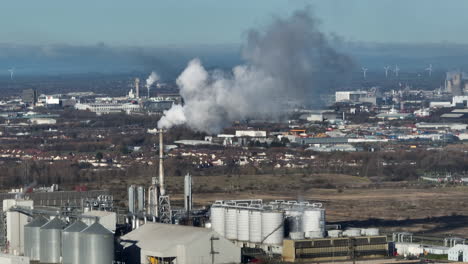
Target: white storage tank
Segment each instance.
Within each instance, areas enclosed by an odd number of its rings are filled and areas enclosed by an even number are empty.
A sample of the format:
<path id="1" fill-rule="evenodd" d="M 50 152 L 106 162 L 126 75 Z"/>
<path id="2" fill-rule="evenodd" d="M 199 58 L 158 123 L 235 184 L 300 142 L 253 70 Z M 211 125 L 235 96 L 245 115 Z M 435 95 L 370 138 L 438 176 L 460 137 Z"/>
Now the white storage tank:
<path id="1" fill-rule="evenodd" d="M 250 234 L 249 227 L 249 210 L 245 209 L 238 209 L 237 212 L 237 239 L 240 241 L 249 241 L 249 232 Z"/>
<path id="2" fill-rule="evenodd" d="M 92 264 L 112 264 L 114 260 L 114 238 L 113 233 L 98 223 L 95 223 L 80 232 L 79 259 L 81 263 Z"/>
<path id="3" fill-rule="evenodd" d="M 302 228 L 305 234 L 306 239 L 307 238 L 317 238 L 324 237 L 325 233 L 325 210 L 321 208 L 316 208 L 312 209 L 309 209 L 304 211 L 302 221 Z"/>
<path id="4" fill-rule="evenodd" d="M 361 236 L 361 229 L 357 228 L 348 228 L 350 229 L 346 229 L 343 233 L 343 236 L 348 237 L 357 237 Z"/>
<path id="5" fill-rule="evenodd" d="M 377 228 L 366 228 L 361 230 L 361 234 L 364 236 L 378 236 L 379 234 L 379 229 Z"/>
<path id="6" fill-rule="evenodd" d="M 227 207 L 225 211 L 225 237 L 228 239 L 233 240 L 237 240 L 237 209 L 235 208 L 231 208 Z"/>
<path id="7" fill-rule="evenodd" d="M 40 227 L 48 222 L 47 218 L 43 217 L 44 216 L 39 216 L 29 223 L 24 226 L 24 238 L 25 244 L 24 252 L 25 256 L 29 257 L 31 261 L 40 261 L 40 248 L 41 244 L 40 239 Z"/>
<path id="8" fill-rule="evenodd" d="M 225 208 L 221 206 L 212 206 L 211 209 L 210 213 L 211 223 L 211 228 L 216 232 L 222 236 L 225 236 Z"/>
<path id="9" fill-rule="evenodd" d="M 262 211 L 262 238 L 264 239 L 263 243 L 266 244 L 277 245 L 282 244 L 284 236 L 284 231 L 283 212 L 279 211 Z"/>
<path id="10" fill-rule="evenodd" d="M 40 229 L 40 240 L 41 244 L 40 249 L 40 263 L 61 263 L 61 233 L 66 224 L 63 221 L 56 217 L 44 225 Z"/>
<path id="11" fill-rule="evenodd" d="M 260 243 L 262 240 L 262 214 L 261 210 L 257 210 L 253 209 L 249 211 L 249 241 L 253 243 Z"/>
<path id="12" fill-rule="evenodd" d="M 329 230 L 328 232 L 328 236 L 332 238 L 342 237 L 343 233 L 343 231 L 341 230 Z"/>

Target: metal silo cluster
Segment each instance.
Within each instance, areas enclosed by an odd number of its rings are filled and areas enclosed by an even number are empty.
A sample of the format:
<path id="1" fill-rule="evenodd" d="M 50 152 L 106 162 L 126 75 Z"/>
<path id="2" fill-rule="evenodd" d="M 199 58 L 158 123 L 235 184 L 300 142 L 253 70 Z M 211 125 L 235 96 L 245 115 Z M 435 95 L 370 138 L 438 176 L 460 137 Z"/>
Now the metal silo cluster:
<path id="1" fill-rule="evenodd" d="M 221 235 L 228 239 L 243 242 L 248 242 L 257 244 L 276 245 L 282 244 L 284 237 L 289 236 L 293 239 L 298 239 L 324 237 L 325 233 L 325 210 L 321 208 L 322 204 L 311 204 L 306 202 L 286 201 L 274 201 L 264 205 L 262 200 L 241 200 L 219 201 L 212 205 L 211 210 L 211 228 Z"/>
<path id="2" fill-rule="evenodd" d="M 31 261 L 38 261 L 44 263 L 83 264 L 81 263 L 94 264 L 112 264 L 114 259 L 114 237 L 113 233 L 97 222 L 89 226 L 79 220 L 67 226 L 65 222 L 56 217 L 49 221 L 46 217 L 39 216 L 25 226 L 24 238 L 25 240 L 25 255 L 29 257 Z"/>

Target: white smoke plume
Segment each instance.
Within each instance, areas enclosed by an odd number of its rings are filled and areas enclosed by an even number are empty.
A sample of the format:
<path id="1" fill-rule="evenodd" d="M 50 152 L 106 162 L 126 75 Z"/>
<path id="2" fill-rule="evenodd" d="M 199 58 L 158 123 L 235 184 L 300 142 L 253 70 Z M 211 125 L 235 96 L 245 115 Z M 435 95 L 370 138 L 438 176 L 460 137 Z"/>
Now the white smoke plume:
<path id="1" fill-rule="evenodd" d="M 159 75 L 155 72 L 154 71 L 152 72 L 151 73 L 146 80 L 146 88 L 148 88 L 148 90 L 151 86 L 152 85 L 157 81 L 159 81 L 160 78 Z"/>
<path id="2" fill-rule="evenodd" d="M 225 126 L 236 120 L 251 118 L 277 118 L 284 110 L 284 102 L 292 101 L 306 106 L 316 106 L 320 104 L 320 95 L 327 93 L 336 86 L 336 80 L 341 78 L 342 74 L 350 70 L 353 64 L 349 58 L 335 51 L 329 43 L 327 36 L 318 30 L 318 23 L 308 10 L 297 11 L 290 17 L 286 19 L 276 18 L 268 27 L 261 31 L 255 30 L 250 30 L 247 35 L 247 40 L 242 53 L 246 63 L 235 67 L 228 73 L 218 70 L 208 72 L 197 58 L 192 60 L 178 78 L 177 83 L 180 89 L 180 93 L 185 102 L 183 106 L 177 104 L 167 111 L 158 123 L 158 127 L 167 129 L 175 125 L 179 125 L 184 123 L 194 130 L 210 133 L 217 133 Z"/>

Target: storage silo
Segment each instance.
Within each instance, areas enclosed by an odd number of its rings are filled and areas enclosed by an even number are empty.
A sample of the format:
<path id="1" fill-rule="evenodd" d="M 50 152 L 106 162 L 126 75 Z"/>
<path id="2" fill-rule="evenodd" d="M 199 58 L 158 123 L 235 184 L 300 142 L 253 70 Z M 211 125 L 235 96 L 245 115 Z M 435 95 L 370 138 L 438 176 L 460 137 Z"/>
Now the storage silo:
<path id="1" fill-rule="evenodd" d="M 136 189 L 135 185 L 130 185 L 128 189 L 128 209 L 130 213 L 136 213 Z"/>
<path id="2" fill-rule="evenodd" d="M 257 209 L 252 209 L 250 210 L 249 211 L 249 241 L 253 243 L 260 243 L 262 240 L 262 214 L 261 210 Z"/>
<path id="3" fill-rule="evenodd" d="M 319 238 L 324 237 L 325 233 L 325 210 L 320 208 L 316 208 L 314 209 L 309 209 L 304 211 L 302 221 L 302 227 L 306 238 Z"/>
<path id="4" fill-rule="evenodd" d="M 81 221 L 76 221 L 62 231 L 62 256 L 63 264 L 81 264 L 79 257 L 80 232 L 88 227 L 86 224 Z"/>
<path id="5" fill-rule="evenodd" d="M 137 196 L 138 200 L 137 205 L 138 205 L 137 212 L 144 212 L 145 210 L 145 190 L 143 186 L 138 186 L 137 191 Z"/>
<path id="6" fill-rule="evenodd" d="M 225 236 L 225 208 L 221 206 L 217 206 L 213 205 L 211 208 L 210 212 L 211 224 L 211 228 L 215 231 L 222 236 Z"/>
<path id="7" fill-rule="evenodd" d="M 29 223 L 24 226 L 24 252 L 25 256 L 29 257 L 31 261 L 40 261 L 40 248 L 41 244 L 40 237 L 40 227 L 47 223 L 48 219 L 42 216 L 39 216 Z"/>
<path id="8" fill-rule="evenodd" d="M 237 209 L 235 208 L 231 208 L 227 207 L 225 211 L 225 237 L 228 239 L 233 240 L 237 240 Z"/>
<path id="9" fill-rule="evenodd" d="M 44 225 L 40 229 L 40 243 L 41 241 L 40 250 L 40 263 L 60 263 L 61 253 L 61 233 L 66 224 L 61 220 L 56 217 Z"/>
<path id="10" fill-rule="evenodd" d="M 238 209 L 237 212 L 237 239 L 240 241 L 249 241 L 249 232 L 250 234 L 249 225 L 249 210 L 247 209 Z"/>
<path id="11" fill-rule="evenodd" d="M 100 224 L 96 222 L 79 233 L 79 237 L 80 241 L 79 246 L 79 259 L 81 263 L 92 264 L 112 264 L 114 259 L 114 237 L 113 233 L 104 227 Z"/>
<path id="12" fill-rule="evenodd" d="M 284 236 L 284 232 L 283 211 L 262 211 L 262 239 L 264 244 L 278 245 L 282 243 Z"/>

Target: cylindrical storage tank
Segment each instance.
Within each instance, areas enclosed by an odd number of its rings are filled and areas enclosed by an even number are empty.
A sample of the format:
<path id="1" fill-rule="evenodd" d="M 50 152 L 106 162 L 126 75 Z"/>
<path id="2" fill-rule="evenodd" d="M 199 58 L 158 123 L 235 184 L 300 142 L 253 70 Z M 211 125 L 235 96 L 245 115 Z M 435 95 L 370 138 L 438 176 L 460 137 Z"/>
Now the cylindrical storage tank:
<path id="1" fill-rule="evenodd" d="M 306 238 L 310 238 L 311 233 L 315 237 L 323 237 L 325 232 L 324 211 L 323 209 L 312 209 L 304 211 L 302 222 L 302 227 Z M 321 232 L 321 235 L 317 235 L 317 234 Z"/>
<path id="2" fill-rule="evenodd" d="M 66 228 L 62 231 L 62 256 L 63 264 L 81 264 L 79 257 L 80 257 L 79 253 L 80 251 L 79 246 L 80 248 L 80 232 L 88 227 L 86 224 L 80 221 L 76 221 L 76 222 L 72 224 Z"/>
<path id="3" fill-rule="evenodd" d="M 264 240 L 263 244 L 268 244 L 275 245 L 282 244 L 283 239 L 284 235 L 284 230 L 283 213 L 278 211 L 262 211 L 262 239 Z"/>
<path id="4" fill-rule="evenodd" d="M 79 259 L 81 263 L 92 264 L 112 264 L 114 259 L 114 237 L 113 233 L 100 224 L 96 222 L 79 233 L 80 243 L 79 250 Z"/>
<path id="5" fill-rule="evenodd" d="M 378 236 L 379 234 L 379 229 L 377 228 L 366 228 L 361 230 L 361 234 L 365 236 Z"/>
<path id="6" fill-rule="evenodd" d="M 357 228 L 350 228 L 348 229 L 343 232 L 343 236 L 350 237 L 357 237 L 361 236 L 361 229 Z"/>
<path id="7" fill-rule="evenodd" d="M 237 240 L 237 209 L 235 208 L 226 208 L 225 213 L 225 237 L 228 239 L 233 240 Z"/>
<path id="8" fill-rule="evenodd" d="M 222 236 L 225 236 L 225 209 L 224 207 L 212 206 L 211 209 L 210 213 L 211 223 L 211 228 L 216 232 Z"/>
<path id="9" fill-rule="evenodd" d="M 40 228 L 40 240 L 41 244 L 40 249 L 40 263 L 60 263 L 61 257 L 61 233 L 66 224 L 58 218 L 54 218 Z"/>
<path id="10" fill-rule="evenodd" d="M 41 244 L 40 237 L 40 227 L 48 222 L 47 218 L 43 217 L 44 216 L 39 216 L 29 223 L 24 226 L 24 252 L 25 256 L 29 257 L 31 261 L 40 261 L 40 248 Z"/>
<path id="11" fill-rule="evenodd" d="M 290 232 L 289 235 L 290 239 L 295 240 L 300 240 L 305 239 L 305 237 L 304 232 Z"/>
<path id="12" fill-rule="evenodd" d="M 237 239 L 240 241 L 249 241 L 249 232 L 250 234 L 249 227 L 249 210 L 245 209 L 238 209 L 237 212 Z"/>
<path id="13" fill-rule="evenodd" d="M 249 241 L 253 243 L 260 243 L 262 240 L 262 212 L 259 210 L 250 210 L 249 213 Z"/>
<path id="14" fill-rule="evenodd" d="M 341 231 L 343 230 L 329 230 L 328 232 L 328 236 L 334 238 L 341 237 L 343 232 Z"/>

